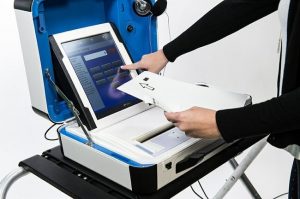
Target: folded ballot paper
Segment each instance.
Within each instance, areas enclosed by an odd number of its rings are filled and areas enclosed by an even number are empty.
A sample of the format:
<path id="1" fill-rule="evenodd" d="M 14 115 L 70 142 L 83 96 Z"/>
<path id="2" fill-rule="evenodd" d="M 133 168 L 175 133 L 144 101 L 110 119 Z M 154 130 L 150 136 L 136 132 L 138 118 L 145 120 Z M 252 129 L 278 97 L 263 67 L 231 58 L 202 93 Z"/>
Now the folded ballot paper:
<path id="1" fill-rule="evenodd" d="M 251 97 L 245 94 L 241 94 L 225 91 L 212 87 L 206 86 L 200 86 L 180 81 L 175 80 L 149 72 L 145 71 L 125 84 L 121 85 L 118 89 L 143 101 L 146 103 L 153 104 L 159 107 L 168 112 L 177 112 L 186 110 L 195 106 L 200 107 L 216 110 L 220 110 L 224 109 L 242 107 L 246 105 L 251 104 Z"/>

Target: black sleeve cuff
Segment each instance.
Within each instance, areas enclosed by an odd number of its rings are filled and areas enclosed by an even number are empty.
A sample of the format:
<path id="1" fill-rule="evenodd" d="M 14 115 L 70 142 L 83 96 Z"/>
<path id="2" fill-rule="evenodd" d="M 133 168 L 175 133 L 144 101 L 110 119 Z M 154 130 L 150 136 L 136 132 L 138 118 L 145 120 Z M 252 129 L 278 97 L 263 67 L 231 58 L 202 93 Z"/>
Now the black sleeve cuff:
<path id="1" fill-rule="evenodd" d="M 216 115 L 216 119 L 217 125 L 221 135 L 225 141 L 229 143 L 233 141 L 238 139 L 256 136 L 262 135 L 266 135 L 270 132 L 268 126 L 260 116 L 260 106 L 255 105 L 251 106 L 240 108 L 217 111 Z"/>
<path id="2" fill-rule="evenodd" d="M 289 131 L 295 130 L 300 128 L 300 108 L 299 104 L 300 94 L 300 89 L 297 90 L 288 94 L 257 104 L 240 108 L 217 111 L 216 116 L 216 121 L 221 135 L 226 142 L 231 142 L 237 139 L 278 133 L 283 133 Z"/>
<path id="3" fill-rule="evenodd" d="M 167 61 L 174 62 L 176 60 L 177 56 L 176 54 L 175 56 L 175 50 L 173 49 L 176 49 L 176 45 L 175 47 L 174 45 L 172 42 L 167 44 L 163 47 L 163 52 L 166 57 L 169 60 Z"/>
<path id="4" fill-rule="evenodd" d="M 233 121 L 232 114 L 227 110 L 223 110 L 221 111 L 217 111 L 216 116 L 216 120 L 219 131 L 223 139 L 228 143 L 229 143 L 239 138 L 239 136 L 234 132 L 233 131 L 234 122 L 231 121 Z"/>

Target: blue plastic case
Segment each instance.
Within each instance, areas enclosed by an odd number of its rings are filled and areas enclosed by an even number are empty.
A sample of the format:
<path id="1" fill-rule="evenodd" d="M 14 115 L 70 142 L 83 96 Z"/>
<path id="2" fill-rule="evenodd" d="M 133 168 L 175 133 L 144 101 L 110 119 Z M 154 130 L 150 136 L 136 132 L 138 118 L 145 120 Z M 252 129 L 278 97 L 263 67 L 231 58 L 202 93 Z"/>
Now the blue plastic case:
<path id="1" fill-rule="evenodd" d="M 136 14 L 133 9 L 134 0 L 15 0 L 15 9 L 31 13 L 34 26 L 35 37 L 37 42 L 41 66 L 41 70 L 45 91 L 46 103 L 48 112 L 39 109 L 32 104 L 34 110 L 38 113 L 43 113 L 49 117 L 54 122 L 61 122 L 73 117 L 66 104 L 56 93 L 49 83 L 45 75 L 45 71 L 49 70 L 52 77 L 54 78 L 54 73 L 51 55 L 51 48 L 49 42 L 49 36 L 58 33 L 108 22 L 114 24 L 118 31 L 133 61 L 138 61 L 143 55 L 157 50 L 157 37 L 156 18 L 151 16 L 141 17 Z"/>

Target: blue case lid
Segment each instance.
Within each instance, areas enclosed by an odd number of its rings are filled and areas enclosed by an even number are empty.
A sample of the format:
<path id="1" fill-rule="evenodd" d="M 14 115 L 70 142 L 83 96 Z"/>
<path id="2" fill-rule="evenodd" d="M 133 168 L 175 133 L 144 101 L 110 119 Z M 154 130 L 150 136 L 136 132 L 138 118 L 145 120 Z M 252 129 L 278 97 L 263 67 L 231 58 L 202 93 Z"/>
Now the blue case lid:
<path id="1" fill-rule="evenodd" d="M 128 50 L 128 51 L 134 62 L 139 60 L 143 55 L 157 50 L 157 38 L 156 17 L 141 17 L 136 14 L 133 9 L 134 0 L 33 0 L 31 8 L 35 29 L 36 37 L 38 45 L 42 70 L 44 72 L 48 69 L 52 77 L 54 77 L 51 53 L 51 48 L 49 42 L 49 36 L 59 33 L 71 30 L 109 22 L 115 25 L 118 30 L 123 41 Z M 55 122 L 60 122 L 72 117 L 72 115 L 65 102 L 60 99 L 47 80 L 45 74 L 43 74 L 47 105 L 49 117 Z"/>

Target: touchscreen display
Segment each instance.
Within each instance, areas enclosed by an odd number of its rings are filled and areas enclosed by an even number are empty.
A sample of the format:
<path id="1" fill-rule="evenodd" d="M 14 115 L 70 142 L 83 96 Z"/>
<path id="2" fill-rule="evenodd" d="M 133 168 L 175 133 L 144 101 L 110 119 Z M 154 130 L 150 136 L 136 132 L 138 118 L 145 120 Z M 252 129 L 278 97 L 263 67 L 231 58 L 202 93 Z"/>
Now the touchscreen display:
<path id="1" fill-rule="evenodd" d="M 96 116 L 99 119 L 131 106 L 140 102 L 141 101 L 116 89 L 117 87 L 132 79 L 129 71 L 123 70 L 119 67 L 125 64 L 116 45 L 111 34 L 109 32 L 98 35 L 64 43 L 62 45 L 82 86 Z"/>

